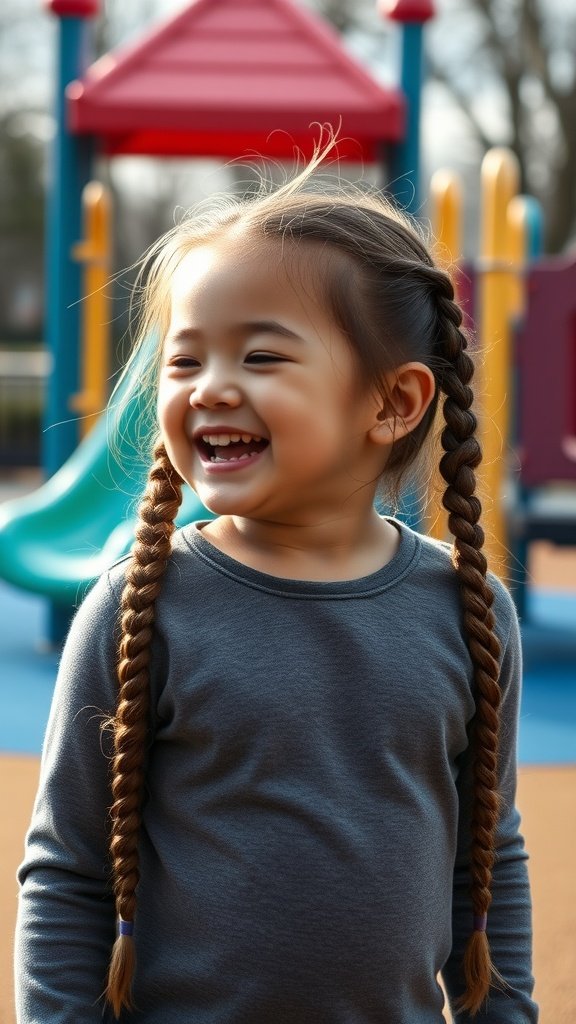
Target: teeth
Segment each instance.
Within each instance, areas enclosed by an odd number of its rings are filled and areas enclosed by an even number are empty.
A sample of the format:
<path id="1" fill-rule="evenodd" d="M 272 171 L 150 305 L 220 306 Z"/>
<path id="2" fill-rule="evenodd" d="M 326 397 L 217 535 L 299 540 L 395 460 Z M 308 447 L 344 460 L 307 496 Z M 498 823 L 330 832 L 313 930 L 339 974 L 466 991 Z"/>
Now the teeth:
<path id="1" fill-rule="evenodd" d="M 202 435 L 202 440 L 214 447 L 221 446 L 226 446 L 232 443 L 237 443 L 242 440 L 245 444 L 253 441 L 260 442 L 262 437 L 254 435 L 242 433 L 244 434 L 224 434 L 212 435 L 208 434 Z"/>
<path id="2" fill-rule="evenodd" d="M 249 460 L 252 456 L 247 453 L 245 453 L 237 457 L 233 457 L 227 458 L 221 457 L 216 455 L 212 456 L 210 461 L 213 463 L 228 463 L 240 461 L 244 461 Z"/>

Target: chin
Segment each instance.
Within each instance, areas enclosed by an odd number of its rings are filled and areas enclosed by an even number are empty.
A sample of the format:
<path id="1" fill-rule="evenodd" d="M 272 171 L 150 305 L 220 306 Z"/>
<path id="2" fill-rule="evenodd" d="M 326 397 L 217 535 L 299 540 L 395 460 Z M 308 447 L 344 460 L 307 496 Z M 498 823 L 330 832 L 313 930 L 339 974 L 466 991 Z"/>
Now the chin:
<path id="1" fill-rule="evenodd" d="M 192 488 L 203 505 L 208 511 L 217 516 L 228 515 L 250 515 L 250 508 L 244 508 L 243 504 L 233 499 L 210 491 L 206 492 L 203 487 L 194 487 Z"/>

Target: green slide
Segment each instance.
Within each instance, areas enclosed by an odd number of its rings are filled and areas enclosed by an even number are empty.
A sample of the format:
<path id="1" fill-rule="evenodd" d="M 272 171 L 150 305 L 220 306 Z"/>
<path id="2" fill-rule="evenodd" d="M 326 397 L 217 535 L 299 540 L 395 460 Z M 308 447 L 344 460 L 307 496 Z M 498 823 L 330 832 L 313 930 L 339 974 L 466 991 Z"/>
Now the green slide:
<path id="1" fill-rule="evenodd" d="M 134 404 L 119 416 L 115 416 L 113 409 L 106 413 L 61 469 L 33 494 L 0 504 L 0 577 L 21 588 L 47 597 L 59 604 L 70 605 L 77 603 L 98 575 L 129 550 L 132 541 L 137 504 L 145 486 L 146 468 L 138 453 L 137 437 L 142 435 L 142 417 Z M 212 518 L 193 492 L 186 486 L 184 501 L 177 521 L 179 525 L 199 518 Z"/>

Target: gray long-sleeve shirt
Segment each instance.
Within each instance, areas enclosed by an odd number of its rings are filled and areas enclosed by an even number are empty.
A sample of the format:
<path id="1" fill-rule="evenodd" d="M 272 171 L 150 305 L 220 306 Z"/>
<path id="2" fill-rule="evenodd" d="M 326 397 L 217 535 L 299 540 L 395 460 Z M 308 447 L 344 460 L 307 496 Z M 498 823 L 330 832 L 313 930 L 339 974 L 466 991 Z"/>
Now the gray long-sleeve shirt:
<path id="1" fill-rule="evenodd" d="M 179 531 L 158 606 L 152 670 L 152 732 L 148 760 L 135 937 L 138 961 L 134 992 L 137 1010 L 121 1019 L 141 1024 L 441 1024 L 443 999 L 436 977 L 441 970 L 451 998 L 462 992 L 461 956 L 471 925 L 468 872 L 470 771 L 467 728 L 474 712 L 470 659 L 462 632 L 457 579 L 446 548 L 402 527 L 399 551 L 385 568 L 364 579 L 333 583 L 283 580 L 249 569 L 216 550 L 194 525 Z M 107 852 L 110 742 L 100 725 L 114 707 L 118 604 L 126 563 L 120 563 L 95 586 L 76 616 L 65 648 L 44 748 L 39 791 L 22 867 L 16 960 L 18 1024 L 95 1024 L 102 1019 L 102 988 L 115 931 Z M 503 800 L 488 933 L 496 965 L 510 987 L 493 993 L 477 1024 L 533 1024 L 530 904 L 525 855 L 514 803 L 520 668 L 518 627 L 506 589 L 495 581 L 498 630 L 503 648 L 502 750 L 499 770 Z"/>

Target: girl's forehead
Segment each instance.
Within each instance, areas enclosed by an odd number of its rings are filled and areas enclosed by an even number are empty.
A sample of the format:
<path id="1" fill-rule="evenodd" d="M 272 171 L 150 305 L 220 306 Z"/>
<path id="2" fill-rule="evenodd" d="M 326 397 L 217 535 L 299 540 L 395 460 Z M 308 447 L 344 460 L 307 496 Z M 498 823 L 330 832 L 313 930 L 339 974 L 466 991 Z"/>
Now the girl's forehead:
<path id="1" fill-rule="evenodd" d="M 287 289 L 293 293 L 305 290 L 310 299 L 317 291 L 311 280 L 316 277 L 310 245 L 298 245 L 293 242 L 286 243 L 279 237 L 270 237 L 234 230 L 193 246 L 184 254 L 176 268 L 170 283 L 172 307 L 213 294 L 221 293 L 230 296 L 265 292 L 267 288 L 277 290 Z"/>
<path id="2" fill-rule="evenodd" d="M 171 285 L 165 337 L 171 337 L 183 330 L 236 330 L 238 325 L 275 320 L 297 333 L 311 332 L 326 340 L 340 327 L 322 284 L 323 271 L 319 270 L 317 246 L 280 238 L 235 237 L 228 234 L 193 247 L 184 256 L 176 269 Z"/>
<path id="3" fill-rule="evenodd" d="M 204 241 L 194 245 L 184 254 L 177 267 L 172 282 L 173 290 L 188 289 L 201 284 L 206 280 L 230 273 L 232 269 L 240 267 L 254 268 L 264 263 L 271 266 L 280 266 L 282 262 L 282 248 L 279 242 L 263 238 L 257 239 L 251 236 L 241 235 L 229 231 L 213 239 Z"/>
<path id="4" fill-rule="evenodd" d="M 214 272 L 222 262 L 222 258 L 215 246 L 209 242 L 194 247 L 184 254 L 176 268 L 171 281 L 171 291 L 173 299 L 183 296 L 191 290 L 198 286 Z"/>

